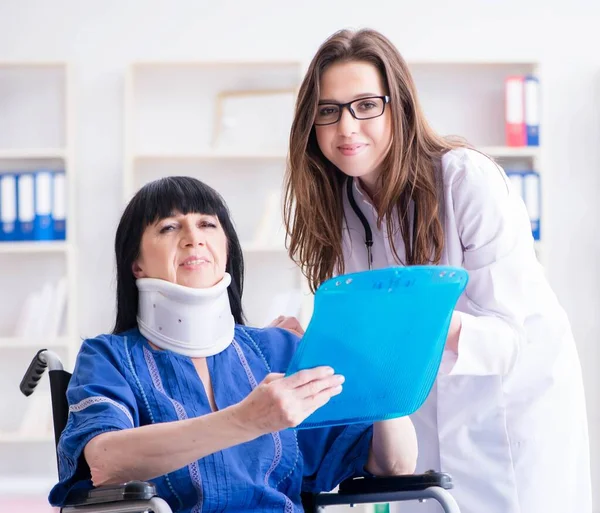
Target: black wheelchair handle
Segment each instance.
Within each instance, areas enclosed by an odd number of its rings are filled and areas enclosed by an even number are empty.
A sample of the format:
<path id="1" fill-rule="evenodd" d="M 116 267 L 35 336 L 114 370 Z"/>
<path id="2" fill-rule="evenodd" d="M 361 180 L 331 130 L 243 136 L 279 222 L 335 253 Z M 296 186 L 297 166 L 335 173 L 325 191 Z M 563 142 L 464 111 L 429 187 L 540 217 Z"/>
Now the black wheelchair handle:
<path id="1" fill-rule="evenodd" d="M 48 350 L 43 349 L 38 351 L 32 360 L 23 378 L 22 379 L 19 387 L 21 391 L 25 396 L 29 396 L 33 393 L 39 382 L 44 372 L 48 365 L 47 361 L 43 354 Z"/>

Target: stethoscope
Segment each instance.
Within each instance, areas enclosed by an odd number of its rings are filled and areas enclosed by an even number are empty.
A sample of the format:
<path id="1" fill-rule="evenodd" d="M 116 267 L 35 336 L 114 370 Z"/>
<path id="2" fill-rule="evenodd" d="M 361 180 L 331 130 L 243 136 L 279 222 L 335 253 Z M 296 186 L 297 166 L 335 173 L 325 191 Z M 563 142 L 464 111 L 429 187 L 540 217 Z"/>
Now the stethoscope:
<path id="1" fill-rule="evenodd" d="M 346 179 L 346 189 L 347 197 L 351 207 L 363 226 L 365 238 L 365 245 L 367 253 L 368 270 L 372 270 L 373 266 L 373 257 L 372 253 L 373 239 L 373 234 L 367 219 L 364 214 L 358 206 L 354 197 L 353 187 L 355 182 L 351 176 Z M 416 239 L 417 216 L 416 203 L 413 210 L 413 216 L 412 237 L 410 243 L 410 253 L 414 258 L 414 243 Z"/>

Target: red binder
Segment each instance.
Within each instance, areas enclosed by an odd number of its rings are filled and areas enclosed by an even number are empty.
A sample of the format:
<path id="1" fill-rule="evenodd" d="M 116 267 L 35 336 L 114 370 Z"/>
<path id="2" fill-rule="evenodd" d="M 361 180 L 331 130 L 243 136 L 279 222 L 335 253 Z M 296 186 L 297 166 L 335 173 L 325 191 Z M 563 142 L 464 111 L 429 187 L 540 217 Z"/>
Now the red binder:
<path id="1" fill-rule="evenodd" d="M 505 82 L 505 116 L 506 144 L 509 146 L 524 146 L 527 144 L 524 101 L 525 101 L 524 90 L 524 76 L 508 76 Z"/>

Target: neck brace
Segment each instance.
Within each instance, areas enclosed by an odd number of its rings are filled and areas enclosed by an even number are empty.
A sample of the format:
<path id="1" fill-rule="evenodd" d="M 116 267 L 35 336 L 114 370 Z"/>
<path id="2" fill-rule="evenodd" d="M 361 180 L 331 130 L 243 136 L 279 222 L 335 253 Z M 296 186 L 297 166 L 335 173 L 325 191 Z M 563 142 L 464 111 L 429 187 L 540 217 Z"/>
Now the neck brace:
<path id="1" fill-rule="evenodd" d="M 138 320 L 139 331 L 151 342 L 162 349 L 169 350 L 190 357 L 206 357 L 220 353 L 232 342 L 234 333 L 234 320 L 231 310 L 227 289 L 231 282 L 231 276 L 226 272 L 222 280 L 211 288 L 199 289 L 186 287 L 163 280 L 150 278 L 142 278 L 135 281 L 139 291 Z"/>

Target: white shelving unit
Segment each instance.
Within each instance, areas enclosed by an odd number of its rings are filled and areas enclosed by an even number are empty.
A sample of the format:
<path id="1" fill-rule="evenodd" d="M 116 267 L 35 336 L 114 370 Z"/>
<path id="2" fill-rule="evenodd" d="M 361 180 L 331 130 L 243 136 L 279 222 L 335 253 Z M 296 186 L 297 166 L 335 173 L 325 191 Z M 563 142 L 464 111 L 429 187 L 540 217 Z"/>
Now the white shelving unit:
<path id="1" fill-rule="evenodd" d="M 79 345 L 77 333 L 77 312 L 76 251 L 73 206 L 75 202 L 75 168 L 73 160 L 73 110 L 71 71 L 67 63 L 3 62 L 0 66 L 0 117 L 6 130 L 0 131 L 0 174 L 12 171 L 65 170 L 67 183 L 67 232 L 65 241 L 42 241 L 0 242 L 0 301 L 3 306 L 0 316 L 0 346 L 3 356 L 0 366 L 0 385 L 3 391 L 0 402 L 0 481 L 7 486 L 0 486 L 1 493 L 45 494 L 56 479 L 53 433 L 38 424 L 23 432 L 21 426 L 36 407 L 34 402 L 49 397 L 49 388 L 46 376 L 39 384 L 39 391 L 30 398 L 25 398 L 18 389 L 18 385 L 32 358 L 39 349 L 47 347 L 58 353 L 67 368 L 71 368 Z M 47 281 L 54 283 L 63 276 L 67 278 L 67 302 L 58 337 L 18 337 L 14 335 L 15 323 L 28 295 L 37 290 Z M 40 424 L 49 425 L 45 416 Z"/>
<path id="2" fill-rule="evenodd" d="M 244 308 L 250 323 L 261 326 L 266 322 L 274 296 L 287 290 L 304 288 L 301 272 L 289 259 L 285 250 L 283 232 L 278 226 L 281 222 L 281 191 L 295 91 L 299 85 L 303 69 L 302 62 L 154 62 L 134 63 L 128 71 L 125 90 L 124 201 L 128 200 L 139 187 L 153 179 L 170 175 L 190 175 L 202 180 L 223 195 L 231 211 L 244 250 L 245 260 Z M 237 94 L 241 91 L 290 90 L 289 112 L 268 122 L 269 116 L 278 108 L 268 109 L 265 116 L 250 117 L 247 113 L 234 110 L 224 114 L 221 136 L 215 145 L 216 111 L 219 97 L 225 92 Z M 257 126 L 252 130 L 246 130 L 249 119 Z"/>

